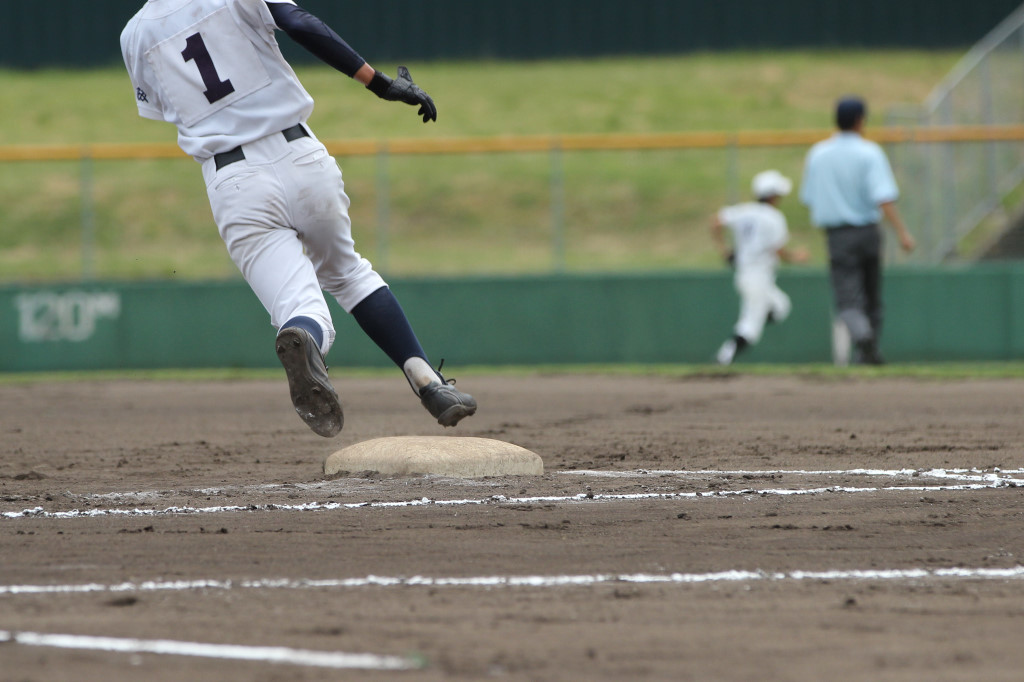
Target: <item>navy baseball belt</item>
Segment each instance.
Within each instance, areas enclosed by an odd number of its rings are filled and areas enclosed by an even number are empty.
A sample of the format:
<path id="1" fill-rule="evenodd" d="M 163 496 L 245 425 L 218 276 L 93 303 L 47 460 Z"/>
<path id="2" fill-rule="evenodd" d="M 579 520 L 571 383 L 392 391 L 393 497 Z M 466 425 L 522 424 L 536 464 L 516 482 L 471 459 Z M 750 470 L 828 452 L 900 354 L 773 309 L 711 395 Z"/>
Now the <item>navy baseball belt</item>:
<path id="1" fill-rule="evenodd" d="M 246 159 L 241 145 L 231 150 L 214 155 L 216 170 L 219 170 L 231 164 Z M 280 132 L 288 142 L 290 142 L 305 137 L 310 137 L 307 131 L 301 124 L 297 124 Z"/>

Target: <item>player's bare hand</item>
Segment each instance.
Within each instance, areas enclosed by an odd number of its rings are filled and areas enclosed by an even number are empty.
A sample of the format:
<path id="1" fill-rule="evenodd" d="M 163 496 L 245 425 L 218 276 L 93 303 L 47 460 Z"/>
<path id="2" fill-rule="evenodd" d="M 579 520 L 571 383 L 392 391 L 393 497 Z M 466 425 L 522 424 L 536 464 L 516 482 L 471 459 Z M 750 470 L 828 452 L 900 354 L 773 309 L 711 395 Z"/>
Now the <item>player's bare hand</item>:
<path id="1" fill-rule="evenodd" d="M 910 233 L 905 231 L 900 234 L 900 243 L 901 247 L 905 253 L 911 253 L 916 247 L 916 241 Z"/>
<path id="2" fill-rule="evenodd" d="M 367 87 L 379 97 L 388 101 L 400 101 L 410 105 L 419 106 L 418 115 L 422 117 L 424 123 L 437 120 L 437 110 L 432 98 L 414 83 L 406 66 L 399 66 L 397 70 L 397 78 L 393 79 L 378 71 L 374 75 Z"/>

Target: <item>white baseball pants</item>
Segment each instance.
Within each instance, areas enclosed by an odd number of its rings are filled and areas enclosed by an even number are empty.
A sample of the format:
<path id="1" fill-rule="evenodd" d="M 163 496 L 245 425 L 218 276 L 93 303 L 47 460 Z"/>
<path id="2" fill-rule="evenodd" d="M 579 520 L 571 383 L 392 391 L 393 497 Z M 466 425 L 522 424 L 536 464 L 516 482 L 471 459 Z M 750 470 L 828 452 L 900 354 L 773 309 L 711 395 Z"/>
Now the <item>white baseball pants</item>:
<path id="1" fill-rule="evenodd" d="M 336 336 L 323 291 L 330 293 L 347 313 L 386 282 L 355 249 L 348 210 L 350 203 L 337 162 L 314 136 L 288 141 L 278 132 L 242 147 L 246 158 L 216 170 L 214 159 L 204 161 L 202 169 L 215 222 L 231 258 L 268 312 L 275 329 L 296 315 L 316 319 L 324 329 L 323 353 L 327 353 Z"/>
<path id="2" fill-rule="evenodd" d="M 783 321 L 791 312 L 791 302 L 787 294 L 776 286 L 774 272 L 765 268 L 754 268 L 739 272 L 735 276 L 734 283 L 741 300 L 739 319 L 734 328 L 734 333 L 742 337 L 751 345 L 758 343 L 769 315 L 777 322 Z"/>

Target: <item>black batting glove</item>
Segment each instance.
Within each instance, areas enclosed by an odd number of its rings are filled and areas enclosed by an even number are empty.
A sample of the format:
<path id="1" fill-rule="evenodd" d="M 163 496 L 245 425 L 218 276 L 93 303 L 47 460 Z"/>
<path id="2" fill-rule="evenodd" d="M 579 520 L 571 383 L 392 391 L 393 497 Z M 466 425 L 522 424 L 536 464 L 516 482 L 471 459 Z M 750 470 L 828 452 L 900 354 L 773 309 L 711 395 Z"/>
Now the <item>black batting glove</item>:
<path id="1" fill-rule="evenodd" d="M 386 101 L 400 101 L 413 106 L 419 105 L 418 115 L 422 117 L 424 123 L 437 120 L 437 109 L 432 99 L 412 81 L 409 71 L 405 66 L 398 66 L 397 71 L 398 77 L 394 80 L 377 70 L 366 88 Z"/>

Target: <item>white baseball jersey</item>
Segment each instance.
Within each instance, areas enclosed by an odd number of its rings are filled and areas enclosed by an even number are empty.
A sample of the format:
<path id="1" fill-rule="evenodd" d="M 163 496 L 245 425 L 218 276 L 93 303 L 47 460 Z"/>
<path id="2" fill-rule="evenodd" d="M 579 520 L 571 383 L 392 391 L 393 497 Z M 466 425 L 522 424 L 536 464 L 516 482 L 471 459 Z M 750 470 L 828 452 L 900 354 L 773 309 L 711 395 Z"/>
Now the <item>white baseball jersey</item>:
<path id="1" fill-rule="evenodd" d="M 763 202 L 747 202 L 721 209 L 718 218 L 732 233 L 737 273 L 755 269 L 762 269 L 773 272 L 778 263 L 778 250 L 788 242 L 788 227 L 784 214 L 774 206 Z"/>
<path id="2" fill-rule="evenodd" d="M 121 34 L 122 54 L 135 91 L 139 114 L 147 118 L 170 122 L 178 127 L 178 143 L 185 152 L 200 161 L 306 121 L 313 110 L 313 101 L 280 51 L 274 35 L 276 26 L 264 0 L 149 0 L 129 22 Z M 293 0 L 269 0 L 294 5 Z"/>
<path id="3" fill-rule="evenodd" d="M 326 355 L 336 335 L 323 291 L 328 291 L 348 313 L 368 295 L 387 284 L 355 249 L 341 170 L 322 143 L 304 126 L 307 135 L 288 139 L 281 132 L 306 122 L 314 103 L 282 55 L 273 33 L 278 28 L 264 0 L 150 0 L 128 23 L 120 39 L 141 116 L 175 124 L 181 148 L 200 162 L 213 215 L 229 254 L 268 312 L 275 328 L 300 315 L 317 321 L 325 333 L 321 351 Z M 241 147 L 243 155 L 221 167 L 213 156 Z M 270 0 L 293 5 L 292 0 Z"/>

